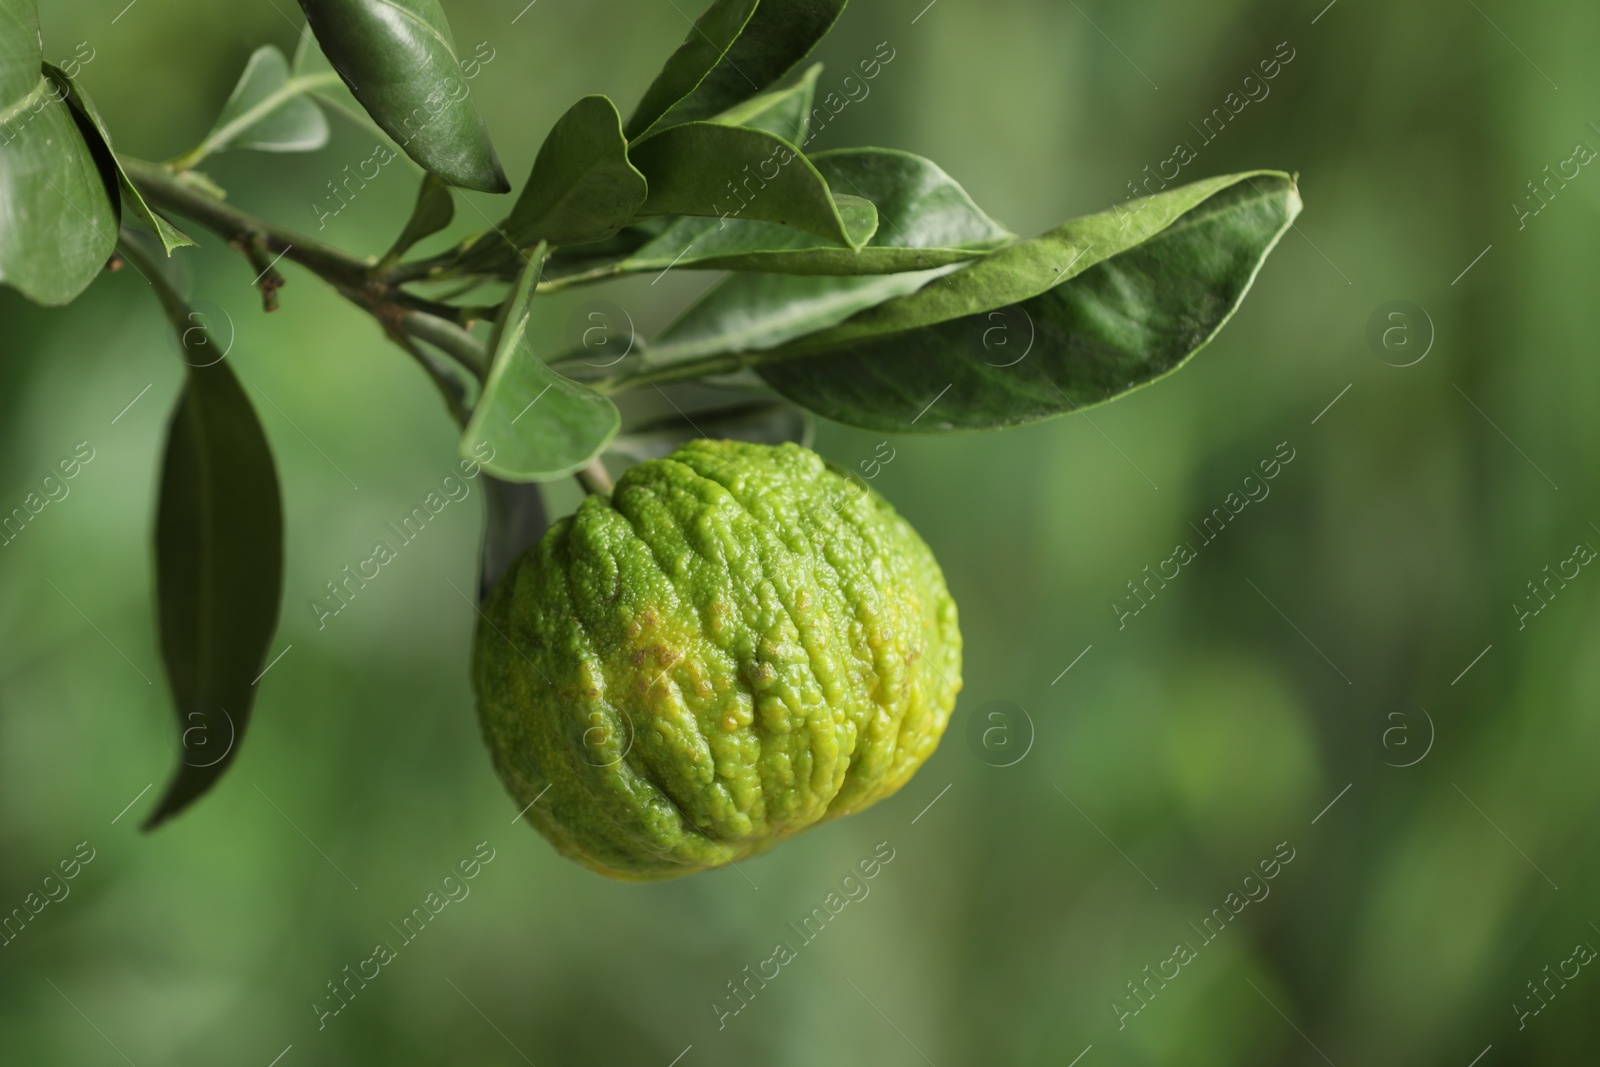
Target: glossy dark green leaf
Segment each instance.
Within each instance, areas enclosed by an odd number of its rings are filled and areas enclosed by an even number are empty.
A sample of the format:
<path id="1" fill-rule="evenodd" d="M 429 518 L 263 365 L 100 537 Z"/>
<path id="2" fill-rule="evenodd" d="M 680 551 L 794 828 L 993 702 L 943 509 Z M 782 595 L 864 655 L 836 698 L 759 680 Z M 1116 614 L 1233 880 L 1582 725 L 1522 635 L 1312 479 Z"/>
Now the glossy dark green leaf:
<path id="1" fill-rule="evenodd" d="M 387 139 L 387 134 L 364 109 L 320 46 L 309 23 L 303 26 L 291 60 L 291 78 L 298 79 L 316 78 L 316 83 L 308 91 L 308 95 L 319 103 L 329 115 L 337 114 L 365 133 L 372 133 Z"/>
<path id="2" fill-rule="evenodd" d="M 660 119 L 660 127 L 708 119 L 773 85 L 806 57 L 837 20 L 848 0 L 763 0 L 714 68 Z"/>
<path id="3" fill-rule="evenodd" d="M 401 233 L 380 262 L 380 269 L 393 264 L 408 250 L 419 242 L 447 227 L 454 218 L 454 201 L 448 185 L 443 179 L 430 173 L 424 175 L 410 216 Z"/>
<path id="4" fill-rule="evenodd" d="M 267 438 L 241 386 L 197 321 L 180 334 L 189 364 L 187 379 L 170 424 L 162 472 L 156 532 L 157 595 L 162 655 L 175 703 L 181 737 L 179 765 L 161 801 L 145 825 L 149 829 L 182 810 L 213 786 L 235 757 L 249 721 L 260 676 L 279 615 L 283 567 L 283 523 L 277 475 Z"/>
<path id="5" fill-rule="evenodd" d="M 616 107 L 607 97 L 597 95 L 581 99 L 557 121 L 538 152 L 528 183 L 502 229 L 515 244 L 525 247 L 544 239 L 553 245 L 592 242 L 612 236 L 632 218 L 647 199 L 646 180 L 629 161 L 627 144 Z"/>
<path id="6" fill-rule="evenodd" d="M 109 133 L 103 120 L 83 87 L 64 71 L 50 64 L 45 64 L 45 70 L 68 94 L 68 101 L 78 115 L 81 124 L 86 123 L 98 136 L 104 159 L 112 168 L 122 199 L 153 232 L 159 240 L 166 256 L 178 247 L 193 246 L 197 243 L 152 209 L 128 177 L 114 153 Z M 102 163 L 102 175 L 106 168 Z"/>
<path id="7" fill-rule="evenodd" d="M 421 166 L 458 186 L 497 193 L 510 190 L 483 122 L 470 98 L 468 83 L 462 73 L 447 20 L 437 0 L 299 0 L 325 55 L 372 118 Z"/>
<path id="8" fill-rule="evenodd" d="M 759 0 L 715 0 L 692 26 L 683 43 L 665 63 L 662 70 L 644 93 L 625 127 L 627 137 L 631 142 L 646 133 L 674 105 L 690 94 L 723 58 L 755 11 Z"/>
<path id="9" fill-rule="evenodd" d="M 576 472 L 597 456 L 616 433 L 621 421 L 618 409 L 608 398 L 551 370 L 528 343 L 527 334 L 545 247 L 536 248 L 505 306 L 491 338 L 492 365 L 483 392 L 460 442 L 462 456 L 475 460 L 491 455 L 482 468 L 509 482 L 529 482 L 550 480 Z"/>
<path id="10" fill-rule="evenodd" d="M 0 279 L 40 304 L 57 305 L 71 301 L 97 276 L 112 252 L 118 227 L 117 210 L 89 141 L 93 127 L 81 126 L 67 100 L 68 90 L 44 72 L 37 17 L 32 0 L 0 0 L 0 219 Z"/>
<path id="11" fill-rule="evenodd" d="M 1031 241 L 1020 243 L 832 328 L 773 350 L 750 362 L 774 389 L 819 414 L 854 425 L 887 431 L 926 432 L 1019 425 L 1101 403 L 1170 373 L 1210 340 L 1236 309 L 1269 252 L 1301 208 L 1292 178 L 1275 172 L 1256 172 L 1205 181 L 1072 222 Z"/>
<path id="12" fill-rule="evenodd" d="M 878 228 L 877 212 L 869 200 L 831 191 L 820 171 L 789 142 L 766 131 L 707 122 L 698 122 L 667 128 L 637 143 L 629 155 L 649 184 L 649 194 L 639 213 L 643 216 L 682 215 L 716 218 L 721 222 L 748 220 L 777 223 L 815 235 L 853 250 L 861 248 Z"/>

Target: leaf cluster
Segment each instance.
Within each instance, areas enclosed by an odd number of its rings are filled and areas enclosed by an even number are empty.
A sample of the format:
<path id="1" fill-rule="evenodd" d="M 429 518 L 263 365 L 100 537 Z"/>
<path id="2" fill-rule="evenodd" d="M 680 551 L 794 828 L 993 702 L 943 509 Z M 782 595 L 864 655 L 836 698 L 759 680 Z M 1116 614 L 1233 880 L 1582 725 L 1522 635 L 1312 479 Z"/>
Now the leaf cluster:
<path id="1" fill-rule="evenodd" d="M 428 257 L 408 258 L 414 246 L 451 225 L 457 188 L 495 194 L 511 192 L 438 0 L 300 0 L 309 27 L 292 59 L 269 45 L 254 52 L 208 134 L 190 151 L 161 165 L 120 156 L 83 85 L 43 60 L 33 0 L 0 0 L 0 279 L 41 304 L 67 304 L 97 276 L 116 249 L 148 279 L 180 338 L 187 376 L 172 417 L 161 481 L 156 560 L 162 650 L 184 735 L 226 727 L 230 748 L 214 763 L 186 754 L 151 823 L 178 811 L 211 786 L 231 759 L 276 627 L 282 583 L 282 509 L 271 450 L 247 394 L 164 269 L 164 257 L 194 242 L 167 216 L 178 215 L 223 237 L 249 257 L 268 311 L 276 306 L 282 257 L 313 271 L 373 317 L 434 381 L 460 426 L 463 456 L 493 455 L 485 579 L 541 531 L 544 510 L 521 486 L 576 474 L 594 491 L 608 485 L 601 457 L 628 462 L 701 434 L 770 441 L 808 438 L 813 415 L 885 432 L 926 433 L 1016 426 L 1107 402 L 1177 369 L 1223 327 L 1301 206 L 1293 178 L 1271 170 L 1229 175 L 1165 190 L 1022 240 L 995 221 L 935 162 L 877 146 L 808 152 L 814 134 L 843 106 L 836 92 L 817 98 L 822 66 L 800 67 L 847 0 L 713 0 L 627 116 L 605 95 L 580 98 L 551 127 L 522 186 L 499 223 Z M 197 166 L 220 151 L 311 152 L 327 142 L 329 112 L 373 124 L 424 172 L 413 210 L 382 257 L 357 258 L 233 208 Z M 651 343 L 606 329 L 571 352 L 537 352 L 529 340 L 542 295 L 669 269 L 728 272 Z M 886 41 L 851 72 L 856 86 L 881 75 L 896 56 Z M 491 305 L 470 304 L 465 297 L 497 282 L 506 294 Z"/>

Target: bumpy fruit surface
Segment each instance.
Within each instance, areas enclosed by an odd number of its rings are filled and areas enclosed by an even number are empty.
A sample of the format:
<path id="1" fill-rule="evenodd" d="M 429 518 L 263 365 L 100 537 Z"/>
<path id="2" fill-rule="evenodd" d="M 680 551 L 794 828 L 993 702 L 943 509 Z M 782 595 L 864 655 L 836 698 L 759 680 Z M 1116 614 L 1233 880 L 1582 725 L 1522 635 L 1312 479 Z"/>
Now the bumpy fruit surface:
<path id="1" fill-rule="evenodd" d="M 626 471 L 610 497 L 591 496 L 515 563 L 491 593 L 475 639 L 474 672 L 481 724 L 500 776 L 530 822 L 564 854 L 605 875 L 639 881 L 675 877 L 745 858 L 820 821 L 858 811 L 899 789 L 937 747 L 960 689 L 960 640 L 955 609 L 934 556 L 908 523 L 863 483 L 804 448 L 702 440 Z"/>

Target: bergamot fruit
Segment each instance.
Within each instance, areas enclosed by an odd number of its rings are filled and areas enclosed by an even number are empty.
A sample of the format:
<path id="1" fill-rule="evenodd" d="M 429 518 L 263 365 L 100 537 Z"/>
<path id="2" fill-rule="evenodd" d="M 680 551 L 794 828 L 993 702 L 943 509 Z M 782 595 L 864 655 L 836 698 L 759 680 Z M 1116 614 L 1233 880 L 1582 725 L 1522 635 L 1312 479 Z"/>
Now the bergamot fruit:
<path id="1" fill-rule="evenodd" d="M 665 879 L 740 860 L 824 820 L 858 811 L 898 790 L 937 747 L 961 685 L 957 611 L 931 552 L 907 522 L 865 484 L 800 446 L 701 440 L 627 470 L 609 497 L 591 495 L 512 565 L 489 596 L 475 640 L 474 674 L 481 724 L 498 773 L 530 822 L 565 855 L 605 875 L 636 881 Z"/>

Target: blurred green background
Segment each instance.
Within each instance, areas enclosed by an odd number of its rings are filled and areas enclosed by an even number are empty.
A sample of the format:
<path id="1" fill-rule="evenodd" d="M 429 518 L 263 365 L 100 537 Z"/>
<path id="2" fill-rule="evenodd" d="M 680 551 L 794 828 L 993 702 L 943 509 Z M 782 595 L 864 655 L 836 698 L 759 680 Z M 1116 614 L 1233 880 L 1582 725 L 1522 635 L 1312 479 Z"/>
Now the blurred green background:
<path id="1" fill-rule="evenodd" d="M 1263 166 L 1299 171 L 1307 208 L 1228 329 L 1181 374 L 1107 408 L 1004 434 L 902 439 L 876 483 L 934 546 L 963 613 L 966 687 L 942 749 L 899 795 L 745 864 L 658 886 L 614 885 L 565 862 L 514 816 L 479 741 L 466 677 L 481 496 L 449 510 L 322 630 L 308 602 L 453 468 L 453 430 L 429 384 L 365 318 L 294 267 L 278 313 L 262 315 L 245 262 L 209 238 L 189 259 L 197 294 L 232 316 L 235 361 L 277 450 L 286 494 L 289 554 L 283 624 L 242 755 L 212 796 L 152 836 L 137 831 L 172 764 L 175 740 L 154 639 L 149 532 L 162 430 L 181 372 L 155 304 L 131 271 L 104 277 L 71 309 L 44 311 L 0 290 L 0 510 L 10 511 L 83 441 L 95 458 L 0 555 L 0 910 L 18 907 L 75 848 L 94 859 L 0 954 L 0 1061 L 8 1065 L 595 1064 L 1187 1064 L 1570 1064 L 1594 1061 L 1600 973 L 1550 981 L 1581 941 L 1600 945 L 1594 817 L 1600 794 L 1600 578 L 1584 570 L 1522 626 L 1513 604 L 1584 541 L 1599 547 L 1597 363 L 1600 176 L 1585 168 L 1532 217 L 1528 183 L 1600 138 L 1599 7 L 1551 0 L 1208 2 L 891 0 L 853 5 L 822 49 L 823 87 L 886 40 L 896 57 L 818 145 L 880 144 L 928 154 L 1021 234 L 1106 207 L 1184 141 L 1198 152 L 1180 180 Z M 300 13 L 285 0 L 221 4 L 189 0 L 43 2 L 46 57 L 94 54 L 81 73 L 124 152 L 166 159 L 202 136 L 254 47 L 293 47 Z M 687 28 L 666 0 L 455 0 L 447 5 L 462 53 L 493 52 L 471 85 L 515 182 L 570 101 L 600 91 L 630 105 Z M 336 118 L 333 142 L 314 156 L 223 155 L 207 166 L 239 206 L 312 233 L 325 184 L 372 154 L 373 136 Z M 482 841 L 495 858 L 395 961 L 320 1029 L 314 1004 Z M 1110 605 L 1286 442 L 1295 460 L 1124 629 Z M 401 156 L 318 236 L 364 254 L 383 250 L 414 193 L 417 171 Z M 542 329 L 555 348 L 577 303 L 607 297 L 652 335 L 715 276 L 703 273 L 552 298 Z M 801 946 L 791 928 L 883 841 L 895 858 L 814 942 Z M 1210 144 L 1193 129 L 1266 59 L 1294 56 Z M 720 1028 L 715 1004 L 782 940 L 799 956 Z M 1276 852 L 1294 857 L 1209 944 L 1195 929 Z M 878 437 L 824 423 L 816 447 L 847 466 L 877 456 Z M 1368 345 L 1373 314 L 1392 300 L 1415 301 L 1406 349 Z M 1182 941 L 1197 953 L 1168 983 L 1146 982 Z M 483 225 L 463 206 L 452 237 Z"/>

